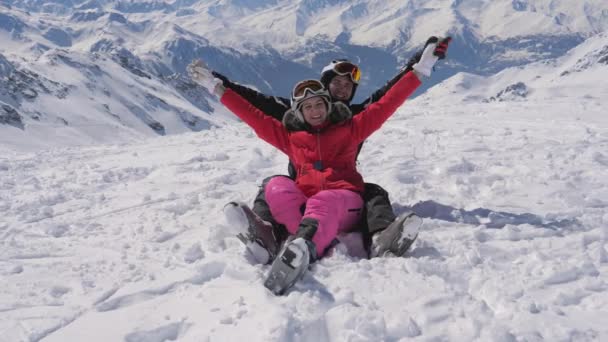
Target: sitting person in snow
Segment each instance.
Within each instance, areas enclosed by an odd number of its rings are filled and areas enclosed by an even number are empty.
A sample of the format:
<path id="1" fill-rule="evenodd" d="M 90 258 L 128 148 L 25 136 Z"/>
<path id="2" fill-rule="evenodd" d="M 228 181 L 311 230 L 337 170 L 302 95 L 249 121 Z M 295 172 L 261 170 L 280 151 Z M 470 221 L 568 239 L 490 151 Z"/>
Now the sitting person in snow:
<path id="1" fill-rule="evenodd" d="M 363 194 L 364 204 L 363 219 L 359 226 L 364 236 L 365 248 L 369 250 L 371 257 L 381 256 L 387 253 L 400 256 L 406 252 L 416 238 L 417 232 L 408 238 L 403 238 L 403 224 L 412 212 L 407 212 L 398 217 L 393 212 L 387 191 L 375 184 L 366 183 Z M 357 65 L 345 60 L 334 61 L 324 68 L 320 80 L 328 91 L 333 101 L 339 101 L 349 106 L 353 115 L 359 114 L 366 106 L 379 100 L 403 75 L 412 70 L 412 66 L 419 61 L 422 50 L 411 58 L 404 69 L 383 87 L 375 92 L 366 100 L 360 104 L 351 104 L 359 82 L 361 73 Z M 284 115 L 291 105 L 288 99 L 264 95 L 254 90 L 230 81 L 224 76 L 216 72 L 191 72 L 192 76 L 206 77 L 206 82 L 211 82 L 216 78 L 221 80 L 223 86 L 236 92 L 264 113 L 282 121 Z M 254 202 L 253 212 L 258 215 L 272 232 L 269 236 L 262 231 L 249 233 L 243 241 L 253 243 L 261 240 L 265 242 L 265 248 L 269 250 L 273 258 L 287 235 L 284 226 L 274 220 L 265 197 L 265 189 L 269 181 L 276 176 L 272 176 L 264 180 Z M 444 58 L 450 38 L 440 40 L 432 36 L 426 43 L 424 47 L 432 43 L 438 43 L 434 54 L 440 59 Z M 291 161 L 289 167 L 289 178 L 296 179 L 296 171 Z M 190 70 L 203 68 L 202 63 L 196 62 L 189 66 Z M 390 243 L 398 239 L 401 243 Z M 362 142 L 358 148 L 358 154 L 362 146 Z"/>
<path id="2" fill-rule="evenodd" d="M 429 76 L 433 66 L 438 59 L 436 55 L 438 47 L 437 40 L 424 49 L 419 61 L 412 66 L 414 71 L 405 73 L 386 93 L 381 99 L 365 108 L 357 116 L 353 116 L 348 106 L 340 102 L 332 102 L 329 93 L 320 81 L 306 80 L 298 83 L 293 89 L 291 99 L 291 109 L 286 112 L 281 122 L 256 108 L 236 92 L 223 86 L 220 79 L 209 80 L 209 70 L 195 65 L 191 69 L 192 78 L 220 97 L 220 101 L 255 131 L 258 136 L 287 155 L 296 170 L 295 180 L 285 177 L 276 177 L 269 180 L 264 190 L 266 202 L 275 221 L 285 226 L 292 236 L 274 259 L 265 286 L 278 294 L 282 293 L 300 277 L 309 263 L 324 255 L 327 248 L 340 232 L 352 230 L 360 219 L 363 203 L 364 182 L 356 167 L 356 159 L 360 144 L 381 126 L 421 84 L 419 74 Z"/>

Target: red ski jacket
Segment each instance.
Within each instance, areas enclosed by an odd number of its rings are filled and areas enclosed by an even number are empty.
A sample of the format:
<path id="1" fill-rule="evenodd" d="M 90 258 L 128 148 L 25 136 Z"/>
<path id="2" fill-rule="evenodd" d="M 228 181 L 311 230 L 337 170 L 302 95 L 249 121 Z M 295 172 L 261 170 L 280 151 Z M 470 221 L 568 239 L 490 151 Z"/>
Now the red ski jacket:
<path id="1" fill-rule="evenodd" d="M 290 159 L 297 170 L 296 183 L 306 196 L 310 197 L 322 190 L 335 189 L 345 189 L 361 193 L 364 189 L 364 182 L 356 167 L 356 158 L 359 145 L 382 125 L 404 102 L 417 88 L 422 83 L 413 72 L 408 72 L 378 101 L 370 105 L 357 115 L 353 117 L 347 107 L 339 103 L 333 103 L 329 118 L 341 116 L 341 121 L 331 120 L 332 124 L 324 125 L 322 128 L 292 131 L 281 122 L 262 112 L 231 89 L 227 89 L 221 98 L 221 102 L 253 129 L 259 137 L 285 153 Z M 345 118 L 343 110 L 349 111 Z M 290 117 L 287 113 L 284 120 Z"/>

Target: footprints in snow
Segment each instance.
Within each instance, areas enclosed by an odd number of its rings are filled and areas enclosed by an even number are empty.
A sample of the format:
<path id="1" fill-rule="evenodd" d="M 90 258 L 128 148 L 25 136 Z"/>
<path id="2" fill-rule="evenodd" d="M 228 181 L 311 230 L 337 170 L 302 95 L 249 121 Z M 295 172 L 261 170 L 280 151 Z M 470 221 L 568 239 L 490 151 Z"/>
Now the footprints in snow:
<path id="1" fill-rule="evenodd" d="M 163 342 L 168 340 L 173 341 L 177 340 L 180 335 L 191 326 L 182 321 L 182 322 L 171 323 L 151 330 L 143 331 L 139 331 L 131 333 L 125 336 L 125 342 Z"/>
<path id="2" fill-rule="evenodd" d="M 102 301 L 96 304 L 97 311 L 103 312 L 116 310 L 146 301 L 154 299 L 160 296 L 168 294 L 180 287 L 188 284 L 201 286 L 209 282 L 222 276 L 226 268 L 226 263 L 220 262 L 211 262 L 200 267 L 197 274 L 189 278 L 162 286 L 112 298 L 111 298 L 117 291 L 113 290 L 102 297 Z"/>

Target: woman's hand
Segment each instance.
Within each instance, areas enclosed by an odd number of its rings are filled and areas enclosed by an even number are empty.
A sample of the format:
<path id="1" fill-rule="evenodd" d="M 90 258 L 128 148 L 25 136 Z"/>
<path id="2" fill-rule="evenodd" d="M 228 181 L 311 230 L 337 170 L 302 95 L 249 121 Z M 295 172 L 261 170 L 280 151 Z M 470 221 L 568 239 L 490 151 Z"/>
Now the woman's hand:
<path id="1" fill-rule="evenodd" d="M 215 94 L 221 97 L 224 91 L 221 80 L 213 76 L 211 70 L 207 67 L 203 61 L 199 59 L 200 60 L 195 60 L 187 66 L 187 71 L 190 77 L 193 81 L 207 89 L 210 93 Z"/>

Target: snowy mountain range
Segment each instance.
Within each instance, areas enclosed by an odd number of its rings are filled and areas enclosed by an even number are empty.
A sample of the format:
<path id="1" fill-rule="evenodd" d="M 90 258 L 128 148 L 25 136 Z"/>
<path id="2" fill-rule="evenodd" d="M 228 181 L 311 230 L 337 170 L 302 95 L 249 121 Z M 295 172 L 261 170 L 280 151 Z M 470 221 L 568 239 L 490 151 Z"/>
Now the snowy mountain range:
<path id="1" fill-rule="evenodd" d="M 53 144 L 123 141 L 142 136 L 161 135 L 206 129 L 222 123 L 226 116 L 203 91 L 184 76 L 185 66 L 195 58 L 201 58 L 212 68 L 239 82 L 252 85 L 264 92 L 286 96 L 296 80 L 318 77 L 319 71 L 330 59 L 346 57 L 359 63 L 365 73 L 356 100 L 361 100 L 391 77 L 431 34 L 454 36 L 447 63 L 439 66 L 422 91 L 458 72 L 490 75 L 507 67 L 560 56 L 589 37 L 608 28 L 608 5 L 602 0 L 570 1 L 541 0 L 531 1 L 396 1 L 297 0 L 141 1 L 2 1 L 0 5 L 0 118 L 1 142 L 9 143 L 15 139 L 29 141 L 32 148 L 46 147 L 46 136 L 54 136 Z M 115 128 L 113 136 L 98 135 L 100 126 Z"/>

